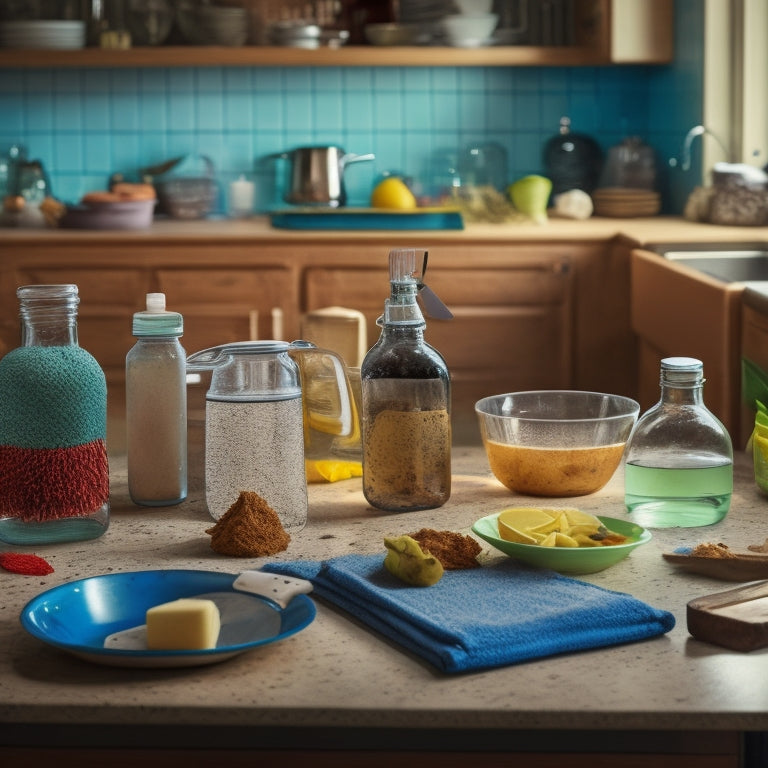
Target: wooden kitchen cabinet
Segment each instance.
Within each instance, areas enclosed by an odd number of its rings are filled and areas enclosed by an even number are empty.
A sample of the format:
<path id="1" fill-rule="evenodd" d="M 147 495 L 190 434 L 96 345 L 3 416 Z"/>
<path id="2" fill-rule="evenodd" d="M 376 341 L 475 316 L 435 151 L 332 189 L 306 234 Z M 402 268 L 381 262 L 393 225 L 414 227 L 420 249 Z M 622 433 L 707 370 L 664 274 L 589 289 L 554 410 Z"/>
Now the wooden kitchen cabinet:
<path id="1" fill-rule="evenodd" d="M 630 327 L 629 296 L 629 259 L 631 243 L 620 238 L 604 242 L 542 243 L 442 243 L 431 250 L 426 282 L 455 314 L 452 321 L 427 320 L 426 339 L 444 354 L 451 372 L 454 432 L 461 443 L 480 440 L 473 403 L 487 395 L 530 389 L 584 389 L 635 396 L 636 346 Z M 385 249 L 376 263 L 360 260 L 358 247 L 344 244 L 332 249 L 316 247 L 317 262 L 303 270 L 303 312 L 337 304 L 359 310 L 366 316 L 369 344 L 374 343 L 380 332 L 374 321 L 381 314 L 389 289 Z"/>
<path id="2" fill-rule="evenodd" d="M 451 373 L 453 428 L 460 442 L 472 442 L 473 435 L 479 438 L 474 402 L 489 394 L 530 389 L 564 389 L 572 386 L 574 380 L 572 360 L 574 348 L 573 297 L 574 282 L 570 261 L 565 257 L 544 255 L 517 259 L 506 265 L 473 269 L 437 266 L 427 270 L 426 282 L 454 314 L 453 320 L 438 320 L 427 317 L 426 339 L 444 355 Z M 388 270 L 379 266 L 365 268 L 340 268 L 310 267 L 305 274 L 306 311 L 325 306 L 351 304 L 366 316 L 369 346 L 379 337 L 379 330 L 375 322 L 382 312 L 384 300 L 388 294 Z"/>
<path id="3" fill-rule="evenodd" d="M 282 338 L 283 332 L 279 322 L 288 315 L 291 325 L 295 325 L 298 308 L 298 299 L 291 270 L 279 267 L 221 268 L 206 266 L 193 269 L 181 268 L 177 269 L 161 268 L 155 272 L 157 290 L 166 293 L 169 307 L 181 313 L 185 319 L 184 345 L 189 353 L 220 344 L 247 339 L 264 338 Z"/>
<path id="4" fill-rule="evenodd" d="M 660 396 L 659 377 L 661 359 L 673 356 L 692 357 L 703 361 L 705 378 L 704 395 L 705 403 L 723 423 L 730 434 L 735 447 L 742 447 L 748 436 L 741 433 L 740 372 L 741 296 L 744 284 L 723 282 L 652 252 L 637 249 L 631 255 L 632 272 L 631 289 L 632 326 L 638 337 L 638 398 L 643 412 L 657 402 Z"/>
<path id="5" fill-rule="evenodd" d="M 664 64 L 673 60 L 674 0 L 575 0 L 573 15 L 574 43 L 566 46 L 536 46 L 524 45 L 465 48 L 431 46 L 397 47 L 362 45 L 310 50 L 298 48 L 250 45 L 241 47 L 179 46 L 138 47 L 125 50 L 92 48 L 77 50 L 0 50 L 0 67 L 187 67 L 226 66 L 428 66 L 592 66 L 606 64 Z"/>
<path id="6" fill-rule="evenodd" d="M 78 334 L 80 345 L 94 355 L 104 370 L 114 411 L 120 411 L 124 406 L 125 356 L 135 342 L 132 332 L 132 313 L 144 309 L 146 292 L 165 292 L 168 308 L 182 313 L 186 322 L 182 343 L 189 353 L 215 345 L 272 334 L 272 320 L 275 315 L 283 317 L 285 308 L 290 319 L 297 316 L 297 300 L 290 271 L 274 267 L 221 269 L 213 267 L 189 269 L 82 268 L 44 265 L 39 267 L 23 266 L 16 273 L 16 284 L 75 283 L 79 290 Z M 8 349 L 18 345 L 20 337 L 19 325 L 9 316 L 3 320 L 10 336 L 4 342 Z"/>
<path id="7" fill-rule="evenodd" d="M 9 349 L 19 345 L 18 311 L 14 291 L 20 284 L 75 282 L 80 290 L 79 332 L 81 344 L 99 360 L 108 378 L 110 419 L 118 436 L 124 413 L 124 360 L 134 341 L 131 331 L 132 314 L 144 307 L 146 292 L 163 291 L 169 307 L 185 316 L 185 332 L 181 342 L 189 353 L 217 344 L 252 338 L 299 338 L 302 313 L 333 305 L 360 310 L 366 316 L 369 347 L 379 337 L 376 322 L 389 291 L 387 257 L 391 242 L 377 234 L 346 233 L 344 237 L 258 234 L 231 236 L 232 229 L 212 230 L 202 221 L 198 227 L 156 224 L 151 233 L 100 234 L 54 231 L 37 236 L 7 237 L 0 262 L 0 344 Z M 479 241 L 449 233 L 409 233 L 409 245 L 431 251 L 426 281 L 456 315 L 451 321 L 427 320 L 427 338 L 446 358 L 452 375 L 454 431 L 457 443 L 479 442 L 474 402 L 487 395 L 526 389 L 587 389 L 635 396 L 636 352 L 629 320 L 629 246 L 620 239 L 517 243 L 501 232 L 497 240 Z M 193 392 L 196 411 L 204 388 Z"/>

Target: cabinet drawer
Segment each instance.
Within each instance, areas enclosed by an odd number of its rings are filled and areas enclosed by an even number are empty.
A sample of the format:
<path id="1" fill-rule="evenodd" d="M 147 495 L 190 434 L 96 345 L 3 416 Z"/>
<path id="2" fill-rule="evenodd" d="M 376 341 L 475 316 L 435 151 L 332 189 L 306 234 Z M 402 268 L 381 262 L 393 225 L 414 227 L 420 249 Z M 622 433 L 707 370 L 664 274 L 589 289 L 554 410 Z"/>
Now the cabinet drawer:
<path id="1" fill-rule="evenodd" d="M 294 277 L 289 269 L 265 268 L 247 269 L 165 269 L 156 271 L 157 289 L 167 294 L 169 306 L 182 313 L 185 319 L 184 347 L 190 352 L 225 343 L 256 338 L 270 338 L 296 335 L 298 322 L 296 309 L 298 300 Z"/>

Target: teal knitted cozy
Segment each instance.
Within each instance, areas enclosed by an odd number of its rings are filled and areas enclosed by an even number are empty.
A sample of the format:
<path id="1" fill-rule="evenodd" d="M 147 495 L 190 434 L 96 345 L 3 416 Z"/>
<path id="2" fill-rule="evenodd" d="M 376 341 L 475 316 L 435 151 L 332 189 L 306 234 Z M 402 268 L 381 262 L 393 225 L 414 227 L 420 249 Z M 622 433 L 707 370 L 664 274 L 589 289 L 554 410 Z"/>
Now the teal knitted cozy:
<path id="1" fill-rule="evenodd" d="M 86 444 L 106 437 L 106 384 L 103 371 L 90 353 L 78 346 L 27 346 L 13 350 L 0 360 L 0 444 L 28 448 L 62 448 Z"/>

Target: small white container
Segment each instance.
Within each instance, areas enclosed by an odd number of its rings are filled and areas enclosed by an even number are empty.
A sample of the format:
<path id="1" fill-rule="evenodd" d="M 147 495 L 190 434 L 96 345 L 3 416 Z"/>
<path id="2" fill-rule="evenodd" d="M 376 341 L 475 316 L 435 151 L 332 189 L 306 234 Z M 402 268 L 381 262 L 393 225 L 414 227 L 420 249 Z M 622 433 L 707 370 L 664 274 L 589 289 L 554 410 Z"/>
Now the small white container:
<path id="1" fill-rule="evenodd" d="M 239 179 L 230 183 L 229 187 L 228 202 L 228 211 L 231 218 L 246 218 L 252 215 L 254 209 L 255 197 L 255 186 L 253 182 L 246 179 L 245 175 L 240 175 Z"/>

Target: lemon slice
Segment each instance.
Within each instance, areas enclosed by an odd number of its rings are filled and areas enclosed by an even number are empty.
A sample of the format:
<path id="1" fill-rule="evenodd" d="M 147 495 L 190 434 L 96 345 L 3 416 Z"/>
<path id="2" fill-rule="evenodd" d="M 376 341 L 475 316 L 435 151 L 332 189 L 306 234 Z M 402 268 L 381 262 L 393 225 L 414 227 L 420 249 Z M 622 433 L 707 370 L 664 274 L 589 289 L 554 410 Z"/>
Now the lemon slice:
<path id="1" fill-rule="evenodd" d="M 537 507 L 513 507 L 503 510 L 499 515 L 499 522 L 503 522 L 507 525 L 520 531 L 527 531 L 531 529 L 537 529 L 541 526 L 545 526 L 556 521 L 556 515 L 553 511 Z"/>
<path id="2" fill-rule="evenodd" d="M 505 540 L 516 543 L 529 544 L 535 544 L 540 543 L 538 539 L 531 535 L 507 524 L 499 518 L 498 523 L 498 528 L 500 537 Z"/>
<path id="3" fill-rule="evenodd" d="M 575 508 L 569 508 L 564 510 L 564 512 L 571 526 L 582 525 L 590 525 L 598 528 L 601 524 L 600 520 L 595 516 Z"/>
<path id="4" fill-rule="evenodd" d="M 567 533 L 571 527 L 567 516 L 562 512 L 549 523 L 534 528 L 529 532 L 539 532 L 545 534 L 549 533 L 553 531 Z"/>
<path id="5" fill-rule="evenodd" d="M 553 531 L 549 534 L 540 542 L 540 546 L 545 547 L 557 547 L 557 533 Z"/>
<path id="6" fill-rule="evenodd" d="M 573 525 L 567 530 L 563 532 L 567 533 L 570 536 L 575 538 L 580 535 L 590 536 L 598 532 L 602 524 L 598 522 L 594 523 Z"/>

